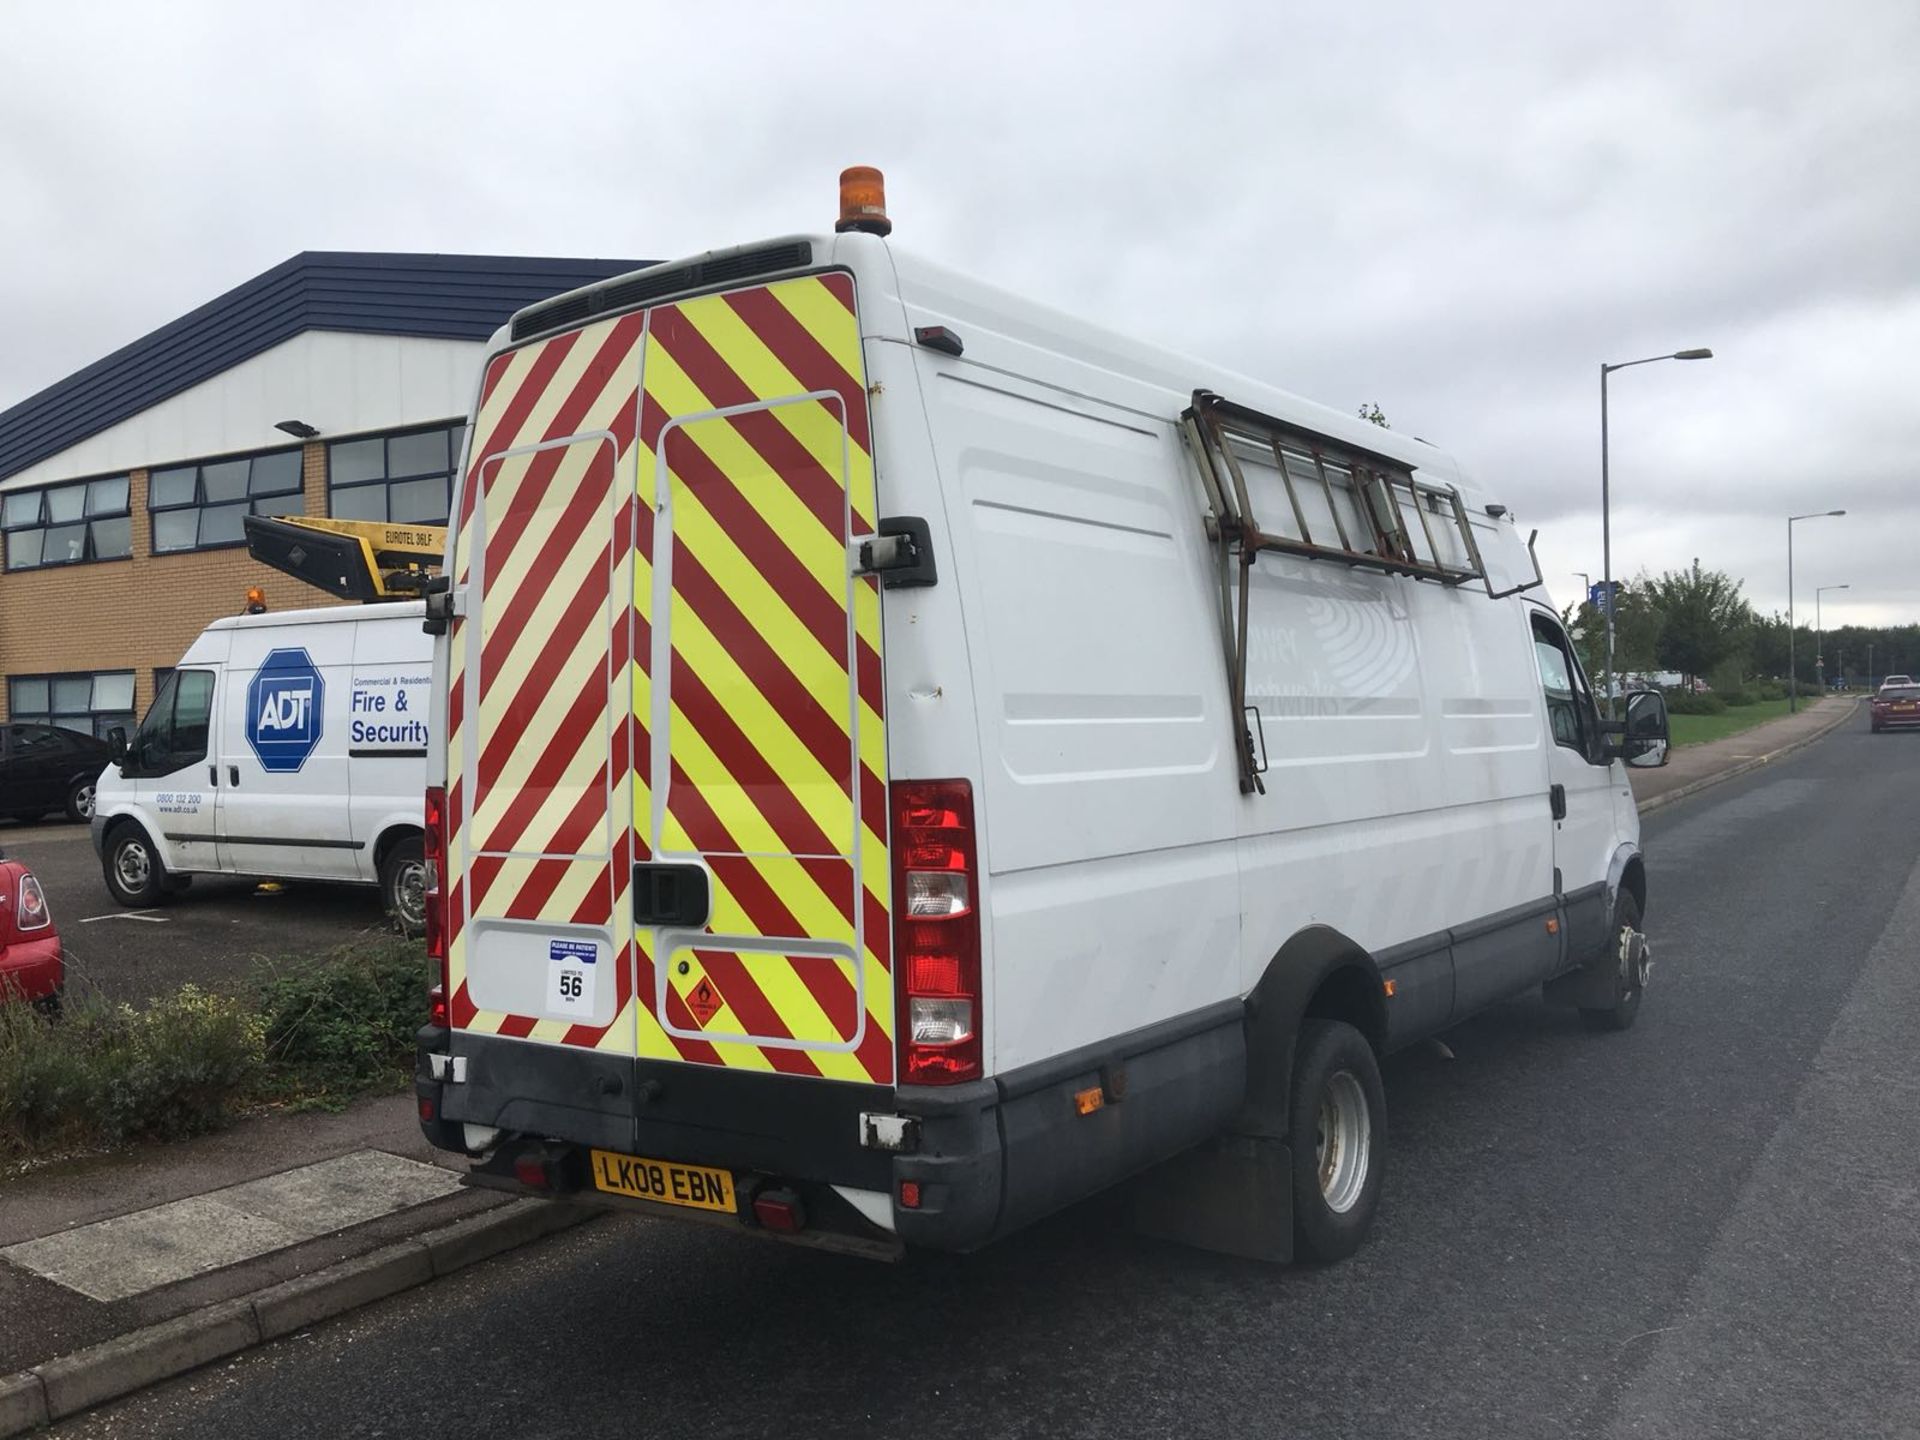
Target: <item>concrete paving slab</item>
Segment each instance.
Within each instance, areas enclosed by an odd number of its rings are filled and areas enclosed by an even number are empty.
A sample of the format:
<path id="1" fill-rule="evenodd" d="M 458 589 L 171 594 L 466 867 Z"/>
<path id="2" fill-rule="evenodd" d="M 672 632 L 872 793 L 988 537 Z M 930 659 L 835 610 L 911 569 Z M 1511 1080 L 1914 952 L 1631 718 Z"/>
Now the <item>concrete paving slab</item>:
<path id="1" fill-rule="evenodd" d="M 0 1258 L 97 1301 L 114 1301 L 297 1243 L 301 1237 L 269 1219 L 232 1209 L 211 1196 L 198 1196 L 0 1250 Z"/>
<path id="2" fill-rule="evenodd" d="M 0 1249 L 0 1258 L 98 1301 L 121 1300 L 451 1194 L 459 1188 L 457 1177 L 442 1169 L 378 1151 L 364 1150 Z"/>
<path id="3" fill-rule="evenodd" d="M 435 1166 L 376 1150 L 363 1150 L 232 1186 L 211 1196 L 238 1211 L 266 1217 L 307 1239 L 449 1194 L 460 1188 L 457 1175 Z"/>

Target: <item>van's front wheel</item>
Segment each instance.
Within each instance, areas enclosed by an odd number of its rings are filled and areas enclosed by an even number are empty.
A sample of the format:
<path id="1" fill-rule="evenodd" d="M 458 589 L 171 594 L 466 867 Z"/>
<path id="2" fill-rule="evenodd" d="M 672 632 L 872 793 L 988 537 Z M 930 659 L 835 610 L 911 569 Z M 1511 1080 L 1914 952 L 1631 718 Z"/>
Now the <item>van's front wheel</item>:
<path id="1" fill-rule="evenodd" d="M 169 876 L 149 836 L 139 825 L 125 824 L 115 830 L 109 838 L 103 858 L 103 869 L 106 885 L 116 901 L 128 908 L 145 908 L 158 904 L 172 889 Z"/>
<path id="2" fill-rule="evenodd" d="M 414 936 L 424 932 L 426 916 L 426 872 L 423 843 L 417 836 L 399 841 L 389 848 L 381 862 L 381 888 L 387 910 L 405 935 Z"/>
<path id="3" fill-rule="evenodd" d="M 1642 922 L 1640 906 L 1633 894 L 1623 888 L 1615 906 L 1615 924 L 1608 951 L 1599 963 L 1607 969 L 1610 981 L 1607 1004 L 1579 1009 L 1582 1021 L 1590 1029 L 1598 1031 L 1623 1031 L 1631 1027 L 1636 1019 L 1652 967 L 1650 948 L 1645 935 L 1639 928 Z"/>
<path id="4" fill-rule="evenodd" d="M 1350 1256 L 1363 1243 L 1381 1194 L 1385 1150 L 1385 1095 L 1372 1045 L 1356 1028 L 1339 1022 L 1308 1019 L 1302 1026 L 1295 1046 L 1289 1130 L 1293 1172 L 1293 1202 L 1296 1254 L 1307 1260 L 1329 1262 Z"/>

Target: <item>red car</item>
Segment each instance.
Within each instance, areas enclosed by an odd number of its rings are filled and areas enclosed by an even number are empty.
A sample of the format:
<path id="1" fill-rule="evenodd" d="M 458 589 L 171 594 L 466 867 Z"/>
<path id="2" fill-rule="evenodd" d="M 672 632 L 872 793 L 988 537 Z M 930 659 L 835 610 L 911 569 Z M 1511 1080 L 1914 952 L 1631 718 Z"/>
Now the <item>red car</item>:
<path id="1" fill-rule="evenodd" d="M 50 1008 L 57 1006 L 64 981 L 63 948 L 40 883 L 22 862 L 0 858 L 0 1000 L 28 1000 Z"/>
<path id="2" fill-rule="evenodd" d="M 1909 684 L 1897 685 L 1888 684 L 1883 686 L 1871 699 L 1871 730 L 1876 732 L 1895 727 L 1920 727 L 1920 685 Z"/>

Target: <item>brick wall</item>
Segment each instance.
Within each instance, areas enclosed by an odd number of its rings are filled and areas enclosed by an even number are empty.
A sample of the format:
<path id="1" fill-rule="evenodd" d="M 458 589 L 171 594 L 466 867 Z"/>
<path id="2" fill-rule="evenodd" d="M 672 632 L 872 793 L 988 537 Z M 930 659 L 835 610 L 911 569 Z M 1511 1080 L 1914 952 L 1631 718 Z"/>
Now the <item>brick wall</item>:
<path id="1" fill-rule="evenodd" d="M 143 713 L 154 692 L 153 669 L 173 665 L 211 619 L 242 612 L 248 587 L 263 588 L 270 611 L 345 603 L 251 559 L 245 547 L 159 556 L 151 554 L 152 529 L 147 510 L 147 471 L 133 470 L 130 479 L 132 559 L 0 574 L 0 682 L 7 676 L 116 669 L 135 671 L 135 714 Z M 303 446 L 303 494 L 305 514 L 323 517 L 327 511 L 325 445 L 316 441 Z M 0 683 L 0 719 L 6 716 L 10 686 Z"/>

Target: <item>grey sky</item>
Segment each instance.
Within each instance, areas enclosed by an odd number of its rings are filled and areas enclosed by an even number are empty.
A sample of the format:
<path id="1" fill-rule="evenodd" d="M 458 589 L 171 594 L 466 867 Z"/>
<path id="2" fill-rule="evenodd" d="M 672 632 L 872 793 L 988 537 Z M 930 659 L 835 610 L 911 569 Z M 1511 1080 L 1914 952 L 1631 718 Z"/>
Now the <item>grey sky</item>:
<path id="1" fill-rule="evenodd" d="M 1396 425 L 1453 449 L 1541 538 L 1549 585 L 1563 601 L 1599 563 L 1597 364 L 1708 344 L 1718 359 L 1631 370 L 1614 378 L 1615 573 L 1702 563 L 1741 575 L 1757 607 L 1784 607 L 1784 515 L 1844 505 L 1850 517 L 1801 527 L 1797 545 L 1803 606 L 1817 583 L 1851 582 L 1827 620 L 1920 620 L 1920 170 L 1920 9 L 1909 0 L 1790 5 L 1127 5 L 811 6 L 182 4 L 6 7 L 0 28 L 0 282 L 10 324 L 0 360 L 2 407 L 303 248 L 668 256 L 831 222 L 838 168 L 868 162 L 886 170 L 898 242 L 1040 299 L 1253 373 L 1345 410 L 1376 400 Z"/>

